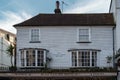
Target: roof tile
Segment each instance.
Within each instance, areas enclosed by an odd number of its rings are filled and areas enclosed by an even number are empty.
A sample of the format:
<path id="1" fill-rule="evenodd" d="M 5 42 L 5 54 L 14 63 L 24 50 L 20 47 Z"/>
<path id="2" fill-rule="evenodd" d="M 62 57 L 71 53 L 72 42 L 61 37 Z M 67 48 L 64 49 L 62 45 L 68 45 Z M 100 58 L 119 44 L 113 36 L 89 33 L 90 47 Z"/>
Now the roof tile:
<path id="1" fill-rule="evenodd" d="M 26 26 L 97 26 L 104 25 L 102 26 L 107 25 L 115 25 L 113 17 L 113 14 L 109 13 L 100 13 L 98 14 L 40 14 L 31 18 L 32 19 L 29 19 L 21 23 L 14 25 L 14 27 L 21 26 L 19 27 Z"/>

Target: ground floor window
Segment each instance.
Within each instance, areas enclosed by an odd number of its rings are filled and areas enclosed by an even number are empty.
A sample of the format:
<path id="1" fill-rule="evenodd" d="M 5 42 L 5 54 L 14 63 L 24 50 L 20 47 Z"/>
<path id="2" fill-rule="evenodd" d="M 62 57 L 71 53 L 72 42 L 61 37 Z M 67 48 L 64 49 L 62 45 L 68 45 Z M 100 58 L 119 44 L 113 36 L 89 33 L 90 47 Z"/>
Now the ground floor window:
<path id="1" fill-rule="evenodd" d="M 46 55 L 47 51 L 43 49 L 21 49 L 20 52 L 20 61 L 21 67 L 37 67 L 42 66 L 40 67 L 44 66 L 45 62 L 46 64 Z"/>
<path id="2" fill-rule="evenodd" d="M 76 51 L 71 51 L 72 65 L 74 67 L 96 67 L 97 65 L 97 55 L 98 51 L 92 50 L 78 50 Z"/>

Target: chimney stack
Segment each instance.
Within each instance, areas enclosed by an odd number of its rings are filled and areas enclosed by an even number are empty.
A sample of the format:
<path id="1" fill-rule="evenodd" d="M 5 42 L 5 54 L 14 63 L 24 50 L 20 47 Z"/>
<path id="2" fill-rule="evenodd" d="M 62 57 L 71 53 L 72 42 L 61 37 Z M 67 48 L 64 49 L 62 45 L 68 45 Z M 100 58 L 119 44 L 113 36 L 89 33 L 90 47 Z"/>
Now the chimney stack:
<path id="1" fill-rule="evenodd" d="M 59 1 L 56 1 L 56 9 L 54 10 L 55 14 L 61 14 L 61 11 L 59 7 L 60 5 Z"/>

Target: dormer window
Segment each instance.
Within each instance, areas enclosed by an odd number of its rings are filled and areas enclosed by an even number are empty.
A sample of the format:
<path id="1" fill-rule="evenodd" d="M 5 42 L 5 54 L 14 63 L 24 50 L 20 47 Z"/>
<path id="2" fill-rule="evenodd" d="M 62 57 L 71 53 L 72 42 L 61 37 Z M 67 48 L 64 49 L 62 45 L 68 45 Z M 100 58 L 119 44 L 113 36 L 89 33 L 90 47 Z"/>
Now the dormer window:
<path id="1" fill-rule="evenodd" d="M 40 42 L 40 29 L 31 29 L 30 36 L 31 41 L 29 42 Z"/>

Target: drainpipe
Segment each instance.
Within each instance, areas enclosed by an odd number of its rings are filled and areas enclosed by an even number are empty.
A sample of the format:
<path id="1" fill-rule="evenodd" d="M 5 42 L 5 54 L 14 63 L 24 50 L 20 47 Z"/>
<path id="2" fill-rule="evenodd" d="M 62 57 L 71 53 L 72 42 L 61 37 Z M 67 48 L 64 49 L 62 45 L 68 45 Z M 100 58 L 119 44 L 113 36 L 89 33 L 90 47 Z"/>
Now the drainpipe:
<path id="1" fill-rule="evenodd" d="M 115 62 L 115 39 L 114 32 L 115 28 L 114 26 L 112 30 L 113 34 L 113 67 L 115 68 L 116 67 Z"/>

